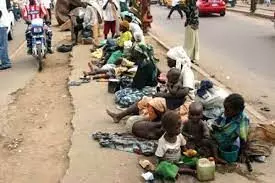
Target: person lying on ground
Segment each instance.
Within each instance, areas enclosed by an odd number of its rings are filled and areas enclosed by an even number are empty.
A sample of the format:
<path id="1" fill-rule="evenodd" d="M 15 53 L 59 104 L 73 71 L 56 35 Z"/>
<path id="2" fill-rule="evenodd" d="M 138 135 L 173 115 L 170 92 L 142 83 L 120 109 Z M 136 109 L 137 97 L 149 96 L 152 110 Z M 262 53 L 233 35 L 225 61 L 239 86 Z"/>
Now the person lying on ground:
<path id="1" fill-rule="evenodd" d="M 182 130 L 182 134 L 187 137 L 187 141 L 186 148 L 189 149 L 194 149 L 198 151 L 201 156 L 214 156 L 215 159 L 217 163 L 225 164 L 226 162 L 218 157 L 218 153 L 217 149 L 215 145 L 213 145 L 214 143 L 210 136 L 210 132 L 206 123 L 206 122 L 202 121 L 203 115 L 203 107 L 201 103 L 199 102 L 194 102 L 189 106 L 189 110 L 188 121 L 184 123 Z"/>
<path id="2" fill-rule="evenodd" d="M 131 116 L 126 122 L 126 129 L 128 133 L 132 133 L 133 135 L 137 137 L 146 139 L 151 140 L 157 140 L 162 136 L 164 132 L 160 121 L 153 122 L 149 121 L 145 117 L 141 115 L 136 115 L 138 116 Z"/>
<path id="3" fill-rule="evenodd" d="M 228 146 L 230 147 L 235 144 L 235 145 L 239 146 L 240 150 L 240 160 L 244 163 L 246 155 L 245 153 L 247 146 L 247 142 L 249 130 L 249 125 L 250 121 L 248 117 L 245 113 L 244 111 L 245 107 L 245 103 L 244 99 L 240 94 L 234 93 L 230 95 L 224 100 L 224 114 L 219 117 L 212 126 L 212 130 L 211 133 L 212 137 L 216 140 L 218 146 Z"/>
<path id="4" fill-rule="evenodd" d="M 162 116 L 165 112 L 167 110 L 165 102 L 165 99 L 161 98 L 157 98 L 143 97 L 143 99 L 137 102 L 123 111 L 119 113 L 114 113 L 109 110 L 106 110 L 107 114 L 113 119 L 114 123 L 118 123 L 125 117 L 129 115 L 142 115 L 144 119 L 145 119 L 148 121 L 160 121 L 160 120 Z"/>
<path id="5" fill-rule="evenodd" d="M 159 140 L 157 149 L 155 153 L 155 155 L 159 161 L 159 162 L 164 161 L 169 161 L 167 162 L 178 164 L 182 156 L 182 154 L 186 148 L 185 149 L 186 143 L 186 141 L 183 135 L 180 133 L 181 127 L 182 122 L 180 117 L 179 114 L 173 111 L 168 111 L 163 115 L 162 120 L 162 128 L 164 129 L 164 133 Z M 194 175 L 196 171 L 189 168 L 185 167 L 179 170 L 179 173 L 189 173 Z"/>
<path id="6" fill-rule="evenodd" d="M 152 99 L 145 96 L 142 100 L 126 109 L 126 110 L 116 114 L 108 110 L 107 109 L 107 113 L 111 118 L 112 116 L 114 123 L 119 123 L 121 119 L 129 115 L 133 115 L 126 120 L 125 126 L 128 133 L 131 133 L 138 137 L 142 138 L 155 140 L 159 139 L 163 132 L 162 126 L 160 121 L 163 114 L 165 113 L 166 109 L 165 104 L 165 100 L 162 98 L 156 98 Z"/>
<path id="7" fill-rule="evenodd" d="M 101 78 L 108 79 L 112 77 L 120 76 L 130 68 L 134 67 L 134 63 L 124 58 L 120 58 L 113 64 L 106 64 L 100 68 L 95 69 L 93 65 L 90 63 L 88 63 L 90 70 L 89 72 L 85 71 L 83 71 L 84 77 L 91 75 L 91 76 L 100 75 L 100 76 L 92 78 L 95 79 L 99 79 Z"/>

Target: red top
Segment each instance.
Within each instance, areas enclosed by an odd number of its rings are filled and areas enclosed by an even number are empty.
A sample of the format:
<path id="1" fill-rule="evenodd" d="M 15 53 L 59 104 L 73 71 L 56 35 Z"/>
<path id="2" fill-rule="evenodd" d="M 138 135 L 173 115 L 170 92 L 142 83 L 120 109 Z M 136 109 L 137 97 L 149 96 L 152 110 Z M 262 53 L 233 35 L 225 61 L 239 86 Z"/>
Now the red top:
<path id="1" fill-rule="evenodd" d="M 47 11 L 46 10 L 43 6 L 39 5 L 27 5 L 29 6 L 25 6 L 22 13 L 23 15 L 24 20 L 30 20 L 28 21 L 38 18 L 43 18 L 47 15 Z"/>

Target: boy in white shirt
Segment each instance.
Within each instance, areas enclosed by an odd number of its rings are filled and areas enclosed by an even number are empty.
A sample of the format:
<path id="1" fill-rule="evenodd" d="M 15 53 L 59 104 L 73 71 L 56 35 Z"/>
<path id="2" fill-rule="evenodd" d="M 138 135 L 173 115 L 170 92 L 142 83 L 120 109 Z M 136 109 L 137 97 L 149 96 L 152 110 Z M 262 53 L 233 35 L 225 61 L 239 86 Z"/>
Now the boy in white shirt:
<path id="1" fill-rule="evenodd" d="M 180 160 L 184 146 L 186 145 L 186 141 L 183 136 L 180 132 L 181 130 L 181 126 L 182 122 L 180 117 L 177 112 L 172 111 L 168 111 L 163 115 L 162 122 L 162 126 L 165 131 L 164 135 L 160 138 L 158 142 L 158 146 L 156 151 L 155 154 L 158 158 L 160 160 L 168 161 L 172 163 L 176 163 Z"/>

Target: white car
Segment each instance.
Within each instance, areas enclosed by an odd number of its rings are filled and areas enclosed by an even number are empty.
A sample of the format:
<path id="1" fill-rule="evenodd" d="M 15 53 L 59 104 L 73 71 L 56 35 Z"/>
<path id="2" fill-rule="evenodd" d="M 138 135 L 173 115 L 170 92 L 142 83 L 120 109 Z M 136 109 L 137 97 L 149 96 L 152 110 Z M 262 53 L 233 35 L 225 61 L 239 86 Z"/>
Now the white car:
<path id="1" fill-rule="evenodd" d="M 6 25 L 8 28 L 8 38 L 9 40 L 13 40 L 13 28 L 15 24 L 15 20 L 14 15 L 11 9 L 8 9 L 7 5 L 6 4 L 6 0 L 1 0 L 0 7 L 1 12 L 2 10 L 2 18 L 4 25 Z"/>

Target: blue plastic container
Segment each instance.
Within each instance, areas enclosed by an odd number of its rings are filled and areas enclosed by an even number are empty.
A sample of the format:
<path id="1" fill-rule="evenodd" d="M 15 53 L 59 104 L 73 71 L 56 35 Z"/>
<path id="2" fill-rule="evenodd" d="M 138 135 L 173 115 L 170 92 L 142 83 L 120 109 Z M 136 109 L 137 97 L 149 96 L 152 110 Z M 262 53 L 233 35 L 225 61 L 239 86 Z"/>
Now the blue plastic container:
<path id="1" fill-rule="evenodd" d="M 239 153 L 239 147 L 235 145 L 231 145 L 233 146 L 223 146 L 219 147 L 220 154 L 222 159 L 226 160 L 228 163 L 232 163 L 237 161 Z"/>

